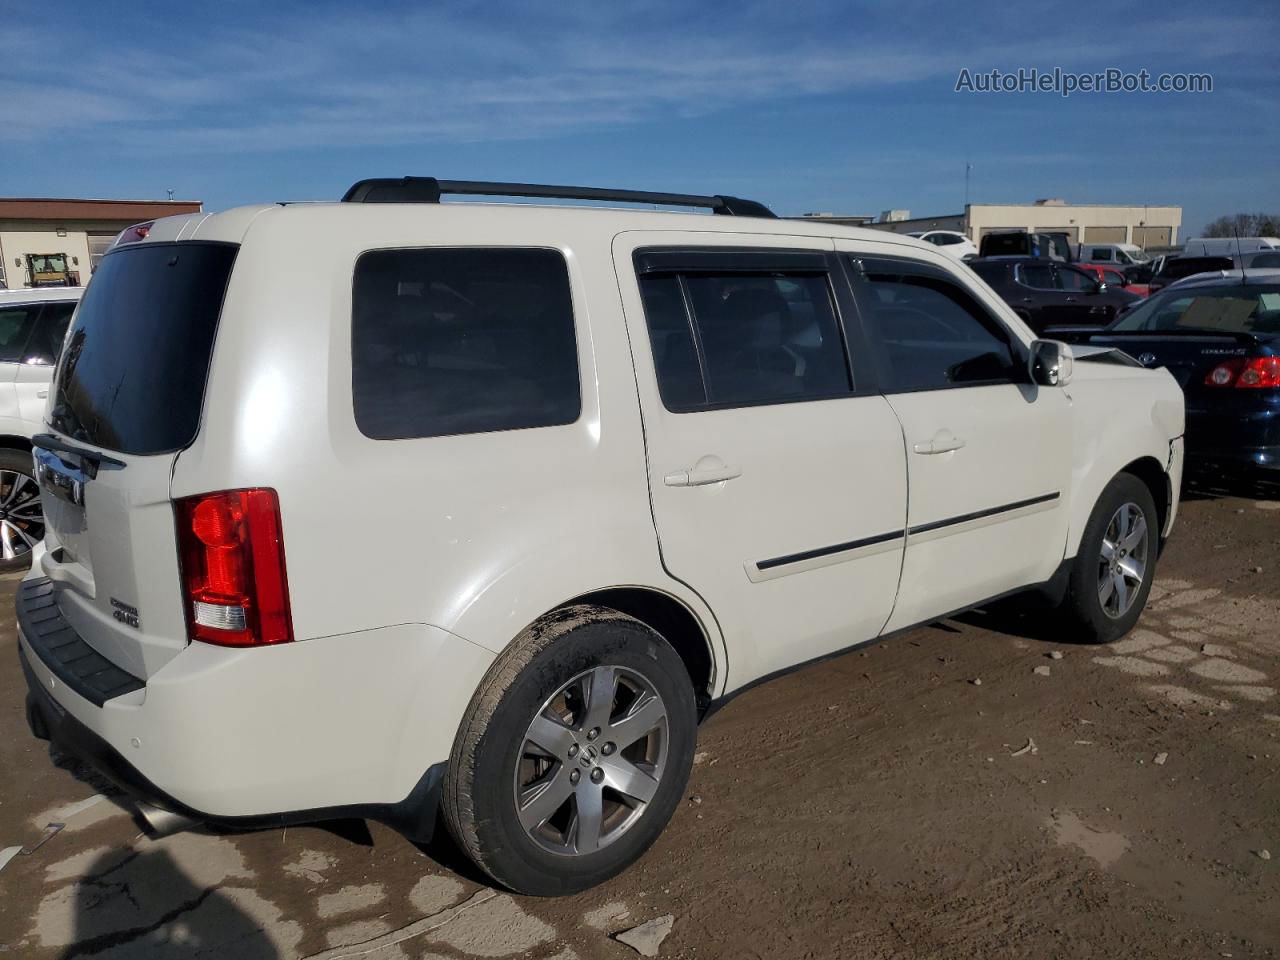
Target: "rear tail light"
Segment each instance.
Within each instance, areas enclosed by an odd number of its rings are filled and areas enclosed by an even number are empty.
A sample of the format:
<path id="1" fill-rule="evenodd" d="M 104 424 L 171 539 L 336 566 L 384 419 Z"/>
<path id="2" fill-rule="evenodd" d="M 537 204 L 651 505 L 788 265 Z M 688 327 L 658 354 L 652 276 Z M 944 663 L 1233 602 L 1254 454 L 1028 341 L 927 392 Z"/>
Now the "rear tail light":
<path id="1" fill-rule="evenodd" d="M 1222 387 L 1259 388 L 1280 387 L 1280 357 L 1254 357 L 1252 358 L 1235 358 L 1223 362 L 1214 367 L 1206 377 L 1204 382 L 1206 386 Z"/>
<path id="2" fill-rule="evenodd" d="M 274 490 L 261 488 L 218 492 L 181 499 L 175 502 L 187 620 L 192 639 L 219 645 L 243 647 L 285 643 L 293 640 L 278 498 Z"/>

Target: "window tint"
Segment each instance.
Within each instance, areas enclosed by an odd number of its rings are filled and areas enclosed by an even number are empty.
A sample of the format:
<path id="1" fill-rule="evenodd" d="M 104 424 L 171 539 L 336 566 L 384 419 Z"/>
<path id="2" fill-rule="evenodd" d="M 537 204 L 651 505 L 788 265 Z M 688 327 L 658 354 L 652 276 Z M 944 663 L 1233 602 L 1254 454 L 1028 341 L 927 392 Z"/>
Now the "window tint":
<path id="1" fill-rule="evenodd" d="M 1019 264 L 1018 269 L 1019 279 L 1024 285 L 1038 289 L 1047 290 L 1055 289 L 1052 267 L 1046 263 L 1044 264 Z"/>
<path id="2" fill-rule="evenodd" d="M 1004 263 L 995 263 L 971 262 L 969 265 L 974 272 L 990 285 L 997 285 L 1005 282 L 1007 269 Z"/>
<path id="3" fill-rule="evenodd" d="M 953 245 L 962 242 L 963 238 L 952 234 L 942 233 L 936 233 L 929 238 L 933 243 L 940 246 Z"/>
<path id="4" fill-rule="evenodd" d="M 0 308 L 0 362 L 20 362 L 24 357 L 24 348 L 43 304 L 37 303 L 18 306 L 11 306 Z"/>
<path id="5" fill-rule="evenodd" d="M 662 400 L 670 410 L 687 410 L 702 406 L 744 405 L 821 398 L 847 394 L 852 388 L 843 343 L 825 274 L 713 274 L 694 272 L 684 274 L 642 275 L 641 287 Z"/>
<path id="6" fill-rule="evenodd" d="M 1097 283 L 1083 272 L 1072 268 L 1059 266 L 1057 270 L 1058 285 L 1065 290 L 1075 292 L 1089 292 L 1095 289 Z"/>
<path id="7" fill-rule="evenodd" d="M 68 324 L 76 306 L 75 302 L 55 302 L 47 303 L 23 352 L 23 362 L 36 365 L 53 365 L 56 361 L 61 349 Z"/>
<path id="8" fill-rule="evenodd" d="M 870 335 L 884 345 L 886 392 L 905 392 L 1015 380 L 1020 366 L 1003 328 L 962 288 L 941 278 L 905 273 L 864 261 L 865 276 L 858 286 L 859 304 Z"/>
<path id="9" fill-rule="evenodd" d="M 1111 250 L 1107 248 L 1093 248 L 1090 259 L 1095 261 L 1104 262 L 1109 262 L 1114 259 Z"/>
<path id="10" fill-rule="evenodd" d="M 533 249 L 444 249 L 376 250 L 358 258 L 354 277 L 352 342 L 354 414 L 361 433 L 376 439 L 403 439 L 559 425 L 577 421 L 581 407 L 577 349 L 567 268 L 563 256 L 556 251 Z"/>
<path id="11" fill-rule="evenodd" d="M 989 234 L 983 237 L 981 247 L 982 256 L 1026 255 L 1030 250 L 1031 242 L 1026 233 L 1004 233 L 1002 234 Z"/>
<path id="12" fill-rule="evenodd" d="M 1108 284 L 1116 286 L 1123 286 L 1126 281 L 1125 277 L 1121 274 L 1115 271 L 1109 270 L 1104 270 L 1102 274 L 1104 281 Z"/>
<path id="13" fill-rule="evenodd" d="M 105 256 L 81 302 L 58 365 L 51 425 L 72 438 L 128 454 L 145 455 L 178 450 L 191 442 L 197 430 L 213 344 L 224 292 L 239 248 L 232 245 L 194 242 L 169 244 L 147 243 L 119 249 Z"/>

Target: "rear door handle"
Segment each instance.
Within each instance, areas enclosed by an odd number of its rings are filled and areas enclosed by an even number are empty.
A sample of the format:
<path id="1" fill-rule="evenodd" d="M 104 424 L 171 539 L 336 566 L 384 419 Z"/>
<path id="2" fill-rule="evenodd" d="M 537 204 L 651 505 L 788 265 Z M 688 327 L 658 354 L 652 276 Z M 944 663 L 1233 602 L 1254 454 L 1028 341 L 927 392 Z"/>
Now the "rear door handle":
<path id="1" fill-rule="evenodd" d="M 50 392 L 46 389 L 37 391 L 36 396 L 39 399 L 46 399 Z"/>
<path id="2" fill-rule="evenodd" d="M 932 455 L 945 453 L 960 449 L 966 446 L 966 442 L 962 439 L 954 436 L 950 431 L 944 430 L 937 433 L 929 442 L 913 444 L 914 453 L 925 455 Z"/>
<path id="3" fill-rule="evenodd" d="M 695 469 L 669 474 L 664 477 L 664 483 L 668 486 L 694 486 L 707 485 L 733 479 L 741 476 L 741 468 L 733 466 L 723 466 L 707 469 Z"/>

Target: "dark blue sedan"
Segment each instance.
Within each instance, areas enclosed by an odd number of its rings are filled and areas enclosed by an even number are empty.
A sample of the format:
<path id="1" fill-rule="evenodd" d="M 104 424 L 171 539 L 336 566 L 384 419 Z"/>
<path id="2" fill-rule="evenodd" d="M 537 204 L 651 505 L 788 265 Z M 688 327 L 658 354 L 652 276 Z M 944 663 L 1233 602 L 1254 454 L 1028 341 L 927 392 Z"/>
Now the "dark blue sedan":
<path id="1" fill-rule="evenodd" d="M 1182 385 L 1186 400 L 1186 456 L 1190 460 L 1260 469 L 1271 479 L 1280 481 L 1280 270 L 1269 269 L 1242 273 L 1238 270 L 1201 279 L 1188 278 L 1141 303 L 1105 327 L 1086 331 L 1078 327 L 1050 329 L 1047 336 L 1122 350 L 1148 367 L 1166 367 Z"/>

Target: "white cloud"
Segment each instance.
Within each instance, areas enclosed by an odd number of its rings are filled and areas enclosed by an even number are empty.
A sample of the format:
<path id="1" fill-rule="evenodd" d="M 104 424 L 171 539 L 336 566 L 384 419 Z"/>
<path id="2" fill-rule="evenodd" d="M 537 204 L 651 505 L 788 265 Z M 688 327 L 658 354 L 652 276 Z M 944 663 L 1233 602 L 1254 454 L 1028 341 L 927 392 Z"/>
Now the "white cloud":
<path id="1" fill-rule="evenodd" d="M 437 9 L 379 16 L 336 9 L 274 14 L 250 27 L 230 15 L 194 49 L 76 34 L 73 27 L 60 34 L 15 29 L 0 37 L 0 95 L 9 106 L 3 129 L 5 137 L 39 143 L 74 136 L 126 149 L 215 152 L 532 138 L 630 124 L 666 115 L 689 117 L 796 98 L 882 88 L 936 78 L 938 95 L 944 96 L 959 69 L 1037 67 L 1189 69 L 1211 57 L 1227 63 L 1277 31 L 1269 18 L 1157 18 L 1140 30 L 1102 31 L 1089 17 L 1078 23 L 1055 8 L 1015 18 L 1027 24 L 1027 38 L 999 41 L 962 11 L 949 11 L 945 23 L 906 4 L 901 9 L 916 25 L 889 33 L 839 5 L 808 12 L 766 4 L 748 5 L 733 17 L 700 18 L 686 6 L 539 7 L 537 16 L 485 5 L 448 13 Z M 1043 17 L 1049 17 L 1060 31 L 1046 34 Z"/>

